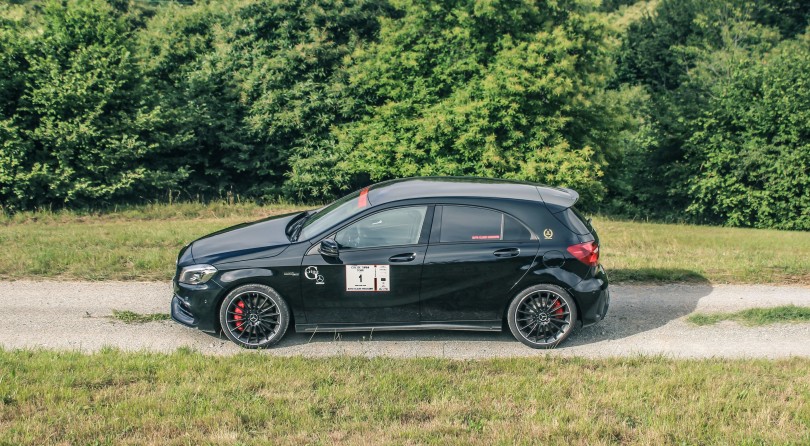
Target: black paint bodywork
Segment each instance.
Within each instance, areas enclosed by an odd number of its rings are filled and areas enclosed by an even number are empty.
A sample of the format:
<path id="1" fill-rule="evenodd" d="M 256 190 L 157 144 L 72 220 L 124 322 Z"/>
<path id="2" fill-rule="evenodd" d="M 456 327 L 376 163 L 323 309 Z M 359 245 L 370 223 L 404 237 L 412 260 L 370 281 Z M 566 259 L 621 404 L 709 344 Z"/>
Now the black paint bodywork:
<path id="1" fill-rule="evenodd" d="M 575 298 L 582 324 L 588 325 L 603 319 L 609 306 L 608 277 L 601 265 L 587 266 L 567 252 L 567 246 L 599 239 L 588 223 L 574 217 L 570 209 L 578 198 L 577 192 L 528 183 L 475 178 L 429 177 L 388 181 L 370 186 L 365 194 L 369 204 L 356 214 L 310 238 L 291 241 L 286 230 L 298 220 L 305 217 L 305 213 L 287 214 L 229 228 L 194 241 L 179 253 L 175 279 L 172 318 L 185 325 L 208 331 L 217 331 L 219 306 L 228 292 L 237 286 L 252 283 L 269 285 L 289 303 L 296 331 L 312 331 L 387 329 L 426 329 L 501 330 L 506 310 L 512 298 L 522 290 L 537 284 L 553 284 L 565 288 Z M 319 242 L 355 221 L 382 210 L 411 205 L 427 205 L 427 213 L 419 242 L 415 245 L 345 250 L 336 258 L 319 254 Z M 517 219 L 535 234 L 536 240 L 516 242 L 494 240 L 441 243 L 439 234 L 443 208 L 448 205 L 487 208 L 502 212 Z M 391 264 L 391 292 L 345 292 L 345 265 Z M 204 263 L 214 265 L 218 271 L 212 279 L 202 285 L 189 285 L 177 282 L 182 267 Z M 323 277 L 323 285 L 305 277 L 305 268 L 315 265 Z M 520 254 L 512 256 L 498 256 L 503 252 Z M 411 257 L 407 262 L 391 262 Z"/>

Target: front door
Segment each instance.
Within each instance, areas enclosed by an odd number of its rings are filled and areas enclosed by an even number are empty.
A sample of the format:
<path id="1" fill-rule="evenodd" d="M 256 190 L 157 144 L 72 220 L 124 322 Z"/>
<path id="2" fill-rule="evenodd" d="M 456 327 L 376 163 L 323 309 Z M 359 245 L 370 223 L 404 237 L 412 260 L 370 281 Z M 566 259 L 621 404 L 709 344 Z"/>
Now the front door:
<path id="1" fill-rule="evenodd" d="M 539 249 L 539 240 L 526 226 L 507 214 L 492 209 L 464 206 L 437 206 L 433 227 L 436 234 L 432 234 L 422 274 L 422 296 L 421 317 L 424 322 L 459 321 L 495 321 L 502 319 L 503 303 L 512 289 L 529 270 Z"/>
<path id="2" fill-rule="evenodd" d="M 339 255 L 335 257 L 321 254 L 316 244 L 304 257 L 301 268 L 302 294 L 309 324 L 337 324 L 342 323 L 365 324 L 414 323 L 419 322 L 419 296 L 422 267 L 427 249 L 427 217 L 432 208 L 427 206 L 410 206 L 384 210 L 364 217 L 336 232 L 333 239 L 338 243 Z"/>

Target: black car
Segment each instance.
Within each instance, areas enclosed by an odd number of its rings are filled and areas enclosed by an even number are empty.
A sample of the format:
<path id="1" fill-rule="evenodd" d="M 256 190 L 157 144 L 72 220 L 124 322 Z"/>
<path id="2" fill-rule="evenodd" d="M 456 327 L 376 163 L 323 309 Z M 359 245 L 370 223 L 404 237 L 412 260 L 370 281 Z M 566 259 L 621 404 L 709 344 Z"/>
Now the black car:
<path id="1" fill-rule="evenodd" d="M 292 323 L 296 331 L 313 332 L 431 329 L 500 331 L 506 324 L 517 339 L 533 348 L 551 348 L 566 339 L 578 321 L 587 326 L 604 318 L 610 302 L 607 276 L 599 261 L 599 240 L 590 223 L 572 207 L 579 197 L 574 190 L 547 187 L 531 183 L 476 178 L 428 177 L 387 181 L 361 189 L 318 210 L 282 215 L 226 229 L 197 240 L 182 249 L 178 257 L 171 310 L 172 318 L 181 324 L 213 332 L 221 329 L 230 340 L 247 348 L 262 348 L 278 343 Z"/>

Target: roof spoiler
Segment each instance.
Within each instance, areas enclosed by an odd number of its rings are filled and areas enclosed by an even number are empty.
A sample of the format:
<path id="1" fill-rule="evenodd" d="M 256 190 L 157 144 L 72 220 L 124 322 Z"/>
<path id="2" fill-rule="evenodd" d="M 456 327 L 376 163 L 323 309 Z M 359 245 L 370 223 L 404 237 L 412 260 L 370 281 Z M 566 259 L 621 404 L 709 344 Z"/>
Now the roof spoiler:
<path id="1" fill-rule="evenodd" d="M 562 208 L 561 210 L 572 207 L 579 199 L 579 194 L 572 189 L 541 186 L 537 186 L 538 191 L 541 198 L 547 205 Z"/>

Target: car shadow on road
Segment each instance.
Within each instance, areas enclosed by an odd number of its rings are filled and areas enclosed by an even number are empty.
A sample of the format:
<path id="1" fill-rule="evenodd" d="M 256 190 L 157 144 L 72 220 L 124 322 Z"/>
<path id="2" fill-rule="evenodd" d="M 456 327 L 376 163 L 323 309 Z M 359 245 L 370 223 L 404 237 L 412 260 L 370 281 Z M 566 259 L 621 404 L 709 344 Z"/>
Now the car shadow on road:
<path id="1" fill-rule="evenodd" d="M 708 296 L 713 290 L 711 283 L 703 277 L 690 271 L 690 281 L 681 283 L 659 284 L 645 284 L 623 283 L 611 286 L 611 306 L 606 318 L 598 323 L 575 331 L 566 343 L 559 347 L 562 348 L 588 344 L 606 340 L 618 340 L 660 328 L 672 321 L 694 312 L 701 298 Z"/>
<path id="2" fill-rule="evenodd" d="M 689 278 L 688 282 L 668 284 L 644 283 L 624 283 L 611 285 L 611 305 L 607 317 L 598 323 L 588 327 L 581 327 L 575 330 L 566 342 L 557 347 L 561 349 L 608 340 L 617 340 L 659 328 L 674 320 L 692 313 L 697 306 L 699 300 L 712 292 L 712 286 L 708 280 L 694 271 L 684 270 L 661 270 L 654 273 L 661 277 L 681 276 Z M 316 342 L 408 342 L 412 341 L 455 342 L 516 342 L 506 327 L 503 332 L 428 331 L 393 331 L 336 333 L 332 332 L 314 333 L 301 333 L 289 332 L 278 346 L 287 347 Z M 646 267 L 644 277 L 650 275 L 650 269 Z M 623 270 L 627 277 L 632 277 L 629 270 Z"/>

